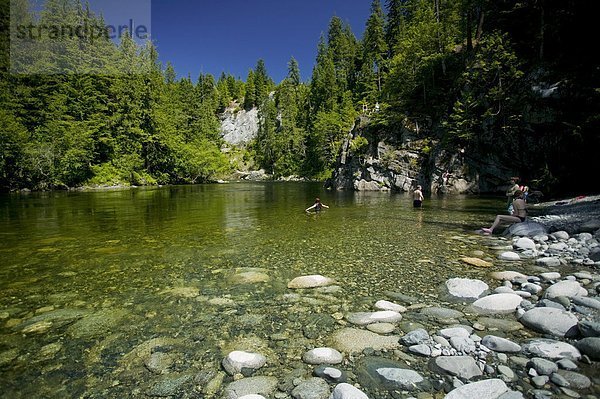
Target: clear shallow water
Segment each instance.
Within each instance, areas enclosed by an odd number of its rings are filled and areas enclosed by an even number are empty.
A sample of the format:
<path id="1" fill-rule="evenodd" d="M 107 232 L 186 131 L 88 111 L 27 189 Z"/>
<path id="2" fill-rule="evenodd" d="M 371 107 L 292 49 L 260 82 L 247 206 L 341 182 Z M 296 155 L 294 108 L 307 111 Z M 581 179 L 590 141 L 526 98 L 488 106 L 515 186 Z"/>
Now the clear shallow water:
<path id="1" fill-rule="evenodd" d="M 233 183 L 220 185 L 185 186 L 94 192 L 65 192 L 0 196 L 0 384 L 3 397 L 142 397 L 164 377 L 144 363 L 153 352 L 163 351 L 175 358 L 168 362 L 168 372 L 194 376 L 219 369 L 219 362 L 230 349 L 257 347 L 279 360 L 270 363 L 273 374 L 307 350 L 324 343 L 337 314 L 372 309 L 372 304 L 391 291 L 435 301 L 438 286 L 451 277 L 487 278 L 489 271 L 465 266 L 458 259 L 482 248 L 481 238 L 470 232 L 489 222 L 503 207 L 503 200 L 460 197 L 426 198 L 424 209 L 414 210 L 408 194 L 329 192 L 312 183 Z M 292 295 L 285 285 L 296 276 L 318 273 L 336 279 L 342 289 L 309 294 L 303 299 Z M 304 211 L 318 195 L 331 208 L 308 216 Z M 260 281 L 248 281 L 251 275 Z"/>

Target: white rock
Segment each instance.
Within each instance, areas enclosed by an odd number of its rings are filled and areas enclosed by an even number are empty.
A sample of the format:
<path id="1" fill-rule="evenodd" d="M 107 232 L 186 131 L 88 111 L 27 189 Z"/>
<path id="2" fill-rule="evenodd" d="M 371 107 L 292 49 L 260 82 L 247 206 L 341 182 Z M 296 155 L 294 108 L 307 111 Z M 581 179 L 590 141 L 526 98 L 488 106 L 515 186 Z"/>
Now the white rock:
<path id="1" fill-rule="evenodd" d="M 297 277 L 288 283 L 288 288 L 293 289 L 312 288 L 328 286 L 333 284 L 336 282 L 333 279 L 319 275 L 309 275 Z"/>
<path id="2" fill-rule="evenodd" d="M 561 278 L 561 274 L 557 272 L 548 272 L 540 274 L 540 276 L 543 280 L 548 281 L 557 280 Z"/>
<path id="3" fill-rule="evenodd" d="M 449 327 L 451 328 L 446 328 L 439 331 L 439 334 L 443 337 L 447 339 L 447 338 L 458 337 L 467 338 L 470 336 L 470 332 L 466 329 L 462 327 Z"/>
<path id="4" fill-rule="evenodd" d="M 392 323 L 396 323 L 402 320 L 402 315 L 398 312 L 387 310 L 388 311 L 365 312 L 358 312 L 348 315 L 347 320 L 351 323 L 357 325 L 366 325 L 378 322 Z"/>
<path id="5" fill-rule="evenodd" d="M 545 293 L 545 297 L 550 299 L 561 296 L 569 297 L 570 298 L 576 296 L 587 296 L 587 291 L 581 287 L 580 283 L 576 281 L 572 280 L 562 280 L 548 287 Z"/>
<path id="6" fill-rule="evenodd" d="M 503 381 L 499 379 L 488 379 L 471 383 L 458 387 L 447 394 L 443 399 L 498 399 L 503 394 L 509 391 L 509 389 Z"/>
<path id="7" fill-rule="evenodd" d="M 514 312 L 521 303 L 522 299 L 519 295 L 508 293 L 502 294 L 493 294 L 479 299 L 472 304 L 470 308 L 480 314 L 508 314 Z"/>
<path id="8" fill-rule="evenodd" d="M 375 308 L 382 310 L 387 310 L 396 312 L 400 313 L 408 311 L 407 310 L 407 308 L 403 306 L 389 301 L 384 300 L 380 300 L 375 303 Z"/>
<path id="9" fill-rule="evenodd" d="M 511 281 L 512 281 L 518 278 L 526 279 L 528 277 L 527 276 L 519 272 L 513 271 L 503 271 L 501 272 L 495 272 L 491 273 L 491 277 L 498 280 Z"/>
<path id="10" fill-rule="evenodd" d="M 433 359 L 430 363 L 430 368 L 435 372 L 446 375 L 458 376 L 459 378 L 470 379 L 474 377 L 482 375 L 482 370 L 478 367 L 474 358 L 470 356 L 443 356 Z"/>
<path id="11" fill-rule="evenodd" d="M 307 352 L 303 356 L 303 361 L 309 364 L 338 364 L 342 362 L 343 358 L 342 354 L 338 351 L 332 348 L 321 347 L 313 349 Z"/>
<path id="12" fill-rule="evenodd" d="M 536 246 L 535 242 L 531 239 L 527 237 L 521 237 L 512 245 L 516 248 L 522 250 L 535 250 Z"/>
<path id="13" fill-rule="evenodd" d="M 392 382 L 396 385 L 404 389 L 412 390 L 418 384 L 424 381 L 424 379 L 420 374 L 413 370 L 407 369 L 393 368 L 387 367 L 377 368 L 376 372 L 385 380 Z"/>
<path id="14" fill-rule="evenodd" d="M 257 353 L 253 353 L 244 351 L 234 351 L 229 353 L 222 363 L 225 370 L 231 375 L 233 375 L 241 372 L 243 368 L 246 368 L 255 370 L 260 368 L 266 364 L 266 360 L 265 356 Z"/>
<path id="15" fill-rule="evenodd" d="M 446 281 L 445 285 L 449 295 L 454 298 L 462 300 L 476 300 L 489 289 L 489 286 L 484 282 L 480 280 L 463 278 L 454 278 Z"/>
<path id="16" fill-rule="evenodd" d="M 503 252 L 497 257 L 501 260 L 508 261 L 518 261 L 521 259 L 519 255 L 517 253 L 510 251 L 505 251 L 507 252 Z"/>
<path id="17" fill-rule="evenodd" d="M 560 266 L 561 263 L 559 258 L 555 257 L 542 257 L 544 258 L 539 258 L 535 260 L 536 264 L 547 267 L 556 267 Z M 558 274 L 560 278 L 560 274 L 556 273 L 557 274 Z"/>
<path id="18" fill-rule="evenodd" d="M 565 358 L 573 360 L 577 360 L 581 358 L 581 354 L 577 348 L 565 342 L 548 339 L 537 338 L 528 340 L 523 346 L 523 352 L 526 354 L 540 357 L 548 359 L 561 359 Z"/>
<path id="19" fill-rule="evenodd" d="M 332 393 L 328 399 L 369 399 L 367 395 L 357 388 L 347 383 L 339 383 L 334 389 Z"/>
<path id="20" fill-rule="evenodd" d="M 551 234 L 549 235 L 559 240 L 567 240 L 570 238 L 569 234 L 565 231 L 558 231 Z"/>

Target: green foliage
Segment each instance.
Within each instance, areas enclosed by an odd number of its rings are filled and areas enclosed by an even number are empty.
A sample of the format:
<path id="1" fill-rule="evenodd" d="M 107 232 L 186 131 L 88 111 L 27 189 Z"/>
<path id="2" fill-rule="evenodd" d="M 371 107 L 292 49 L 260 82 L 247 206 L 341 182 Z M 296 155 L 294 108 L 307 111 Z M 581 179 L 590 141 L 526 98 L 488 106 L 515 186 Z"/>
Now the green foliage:
<path id="1" fill-rule="evenodd" d="M 363 136 L 356 136 L 355 138 L 351 140 L 350 145 L 350 149 L 356 154 L 360 156 L 365 154 L 368 148 L 368 140 Z"/>
<path id="2" fill-rule="evenodd" d="M 517 57 L 505 35 L 495 32 L 483 37 L 476 51 L 475 57 L 469 63 L 461 78 L 461 85 L 463 89 L 460 96 L 455 103 L 446 126 L 447 130 L 446 140 L 459 145 L 477 148 L 482 151 L 495 152 L 499 149 L 497 145 L 498 141 L 509 144 L 518 128 L 521 118 L 521 112 L 518 108 L 520 101 L 517 88 L 523 75 Z"/>
<path id="3" fill-rule="evenodd" d="M 261 166 L 276 176 L 300 175 L 318 178 L 330 177 L 344 137 L 353 129 L 359 107 L 379 104 L 380 112 L 369 112 L 368 138 L 384 133 L 399 137 L 408 129 L 414 130 L 419 121 L 419 137 L 441 139 L 450 148 L 468 148 L 470 153 L 493 158 L 530 174 L 529 179 L 555 188 L 565 176 L 578 177 L 568 168 L 593 169 L 594 149 L 598 147 L 599 105 L 598 70 L 593 51 L 572 44 L 594 34 L 589 2 L 493 2 L 477 0 L 386 0 L 384 13 L 380 0 L 373 0 L 363 39 L 358 41 L 348 24 L 333 16 L 317 47 L 317 56 L 310 80 L 303 84 L 297 60 L 290 58 L 287 77 L 275 86 L 262 59 L 250 70 L 244 82 L 224 72 L 217 81 L 211 74 L 201 74 L 195 84 L 190 77 L 179 79 L 173 65 L 160 66 L 153 43 L 138 45 L 126 34 L 117 46 L 110 40 L 70 40 L 56 44 L 48 37 L 40 38 L 40 58 L 25 51 L 11 53 L 11 57 L 27 74 L 9 74 L 8 31 L 0 31 L 0 188 L 7 190 L 23 188 L 48 189 L 88 184 L 107 185 L 198 183 L 218 178 L 241 164 Z M 218 114 L 227 107 L 259 108 L 260 124 L 258 136 L 250 148 L 230 150 L 230 160 L 222 153 Z M 48 0 L 38 22 L 45 24 L 105 24 L 76 0 Z M 12 15 L 25 24 L 34 21 L 27 0 L 13 0 Z M 543 99 L 530 88 L 540 83 L 559 82 L 558 96 Z M 351 151 L 363 156 L 369 148 L 367 138 L 358 135 L 351 143 Z M 8 1 L 1 1 L 0 23 L 9 27 Z M 394 152 L 382 155 L 384 163 L 393 161 Z M 434 153 L 428 144 L 422 152 Z M 534 146 L 541 151 L 528 151 Z"/>

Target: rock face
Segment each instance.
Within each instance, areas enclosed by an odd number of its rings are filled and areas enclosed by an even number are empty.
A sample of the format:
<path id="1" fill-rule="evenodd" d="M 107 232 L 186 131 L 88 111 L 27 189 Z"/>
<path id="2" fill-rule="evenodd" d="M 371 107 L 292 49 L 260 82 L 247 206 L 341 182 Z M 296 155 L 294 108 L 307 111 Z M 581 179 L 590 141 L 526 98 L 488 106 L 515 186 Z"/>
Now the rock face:
<path id="1" fill-rule="evenodd" d="M 254 108 L 248 111 L 234 107 L 228 107 L 221 116 L 221 135 L 224 141 L 233 145 L 243 145 L 248 143 L 255 138 L 258 132 L 259 119 L 258 116 L 258 110 Z"/>

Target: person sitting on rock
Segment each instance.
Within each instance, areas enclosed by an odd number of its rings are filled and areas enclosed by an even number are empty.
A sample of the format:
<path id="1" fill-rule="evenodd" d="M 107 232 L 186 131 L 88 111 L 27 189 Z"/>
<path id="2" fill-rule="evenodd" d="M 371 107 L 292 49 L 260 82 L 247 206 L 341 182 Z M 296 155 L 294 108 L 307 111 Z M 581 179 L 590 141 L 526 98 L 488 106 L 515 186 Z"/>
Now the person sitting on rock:
<path id="1" fill-rule="evenodd" d="M 497 215 L 494 222 L 490 228 L 482 228 L 482 231 L 486 234 L 492 234 L 494 229 L 501 223 L 519 223 L 525 221 L 527 213 L 525 200 L 524 202 L 523 197 L 523 192 L 520 190 L 516 190 L 514 193 L 514 199 L 512 203 L 513 207 L 512 214 L 510 215 Z"/>

